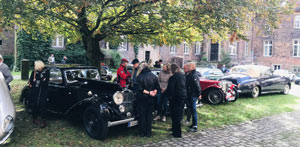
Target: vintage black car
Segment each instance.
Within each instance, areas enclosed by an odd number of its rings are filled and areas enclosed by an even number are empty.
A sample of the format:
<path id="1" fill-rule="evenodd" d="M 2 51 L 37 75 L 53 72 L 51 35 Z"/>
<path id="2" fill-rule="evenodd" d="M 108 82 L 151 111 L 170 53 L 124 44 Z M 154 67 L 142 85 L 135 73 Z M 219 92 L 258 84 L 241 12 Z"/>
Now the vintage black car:
<path id="1" fill-rule="evenodd" d="M 230 81 L 235 84 L 238 85 L 238 92 L 244 94 L 242 93 L 250 94 L 254 98 L 258 97 L 259 95 L 263 93 L 267 93 L 280 92 L 284 94 L 288 94 L 291 87 L 291 82 L 289 78 L 277 76 L 278 75 L 273 75 L 271 68 L 265 66 L 255 65 L 239 65 L 241 66 L 236 66 L 231 68 L 229 74 L 229 75 L 223 77 L 219 80 L 226 80 Z"/>
<path id="2" fill-rule="evenodd" d="M 108 128 L 117 125 L 127 123 L 128 127 L 137 125 L 137 121 L 135 119 L 135 115 L 133 106 L 135 100 L 133 92 L 127 89 L 123 90 L 118 84 L 102 81 L 101 82 L 98 70 L 95 67 L 64 65 L 46 67 L 50 70 L 50 77 L 48 86 L 47 109 L 49 112 L 81 118 L 83 123 L 84 128 L 89 136 L 96 139 L 105 139 L 108 132 Z M 31 110 L 29 102 L 30 96 L 30 88 L 25 87 L 22 93 L 21 99 L 23 99 L 26 109 L 29 114 Z"/>

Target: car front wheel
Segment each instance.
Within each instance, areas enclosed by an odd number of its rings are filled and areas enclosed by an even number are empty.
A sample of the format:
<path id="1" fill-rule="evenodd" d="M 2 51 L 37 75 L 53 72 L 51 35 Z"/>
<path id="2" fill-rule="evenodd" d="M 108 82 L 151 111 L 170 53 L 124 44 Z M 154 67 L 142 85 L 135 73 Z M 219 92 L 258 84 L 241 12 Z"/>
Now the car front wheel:
<path id="1" fill-rule="evenodd" d="M 106 138 L 108 131 L 107 121 L 101 117 L 100 113 L 99 112 L 96 107 L 92 106 L 88 106 L 83 113 L 82 120 L 83 118 L 83 123 L 85 130 L 89 136 L 95 139 L 98 139 L 103 140 Z"/>
<path id="2" fill-rule="evenodd" d="M 217 89 L 214 89 L 210 91 L 209 92 L 207 96 L 208 102 L 211 104 L 216 105 L 222 103 L 224 98 L 222 93 L 221 91 Z"/>
<path id="3" fill-rule="evenodd" d="M 259 96 L 260 92 L 260 90 L 258 86 L 255 86 L 252 90 L 251 96 L 254 98 L 257 98 Z"/>
<path id="4" fill-rule="evenodd" d="M 283 95 L 284 94 L 286 95 L 289 94 L 290 87 L 287 83 L 284 87 Z"/>

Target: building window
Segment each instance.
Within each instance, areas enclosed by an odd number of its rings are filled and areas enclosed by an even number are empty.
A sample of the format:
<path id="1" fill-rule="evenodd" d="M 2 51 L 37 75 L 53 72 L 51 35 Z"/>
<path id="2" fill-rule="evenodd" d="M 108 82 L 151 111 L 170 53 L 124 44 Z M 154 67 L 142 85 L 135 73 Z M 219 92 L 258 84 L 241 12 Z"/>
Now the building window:
<path id="1" fill-rule="evenodd" d="M 176 52 L 176 46 L 170 46 L 170 53 L 175 54 Z"/>
<path id="2" fill-rule="evenodd" d="M 236 55 L 237 53 L 237 42 L 233 42 L 231 43 L 230 43 L 229 47 L 230 55 Z"/>
<path id="3" fill-rule="evenodd" d="M 63 48 L 64 46 L 64 37 L 62 36 L 58 36 L 54 37 L 54 38 L 52 42 L 52 47 L 59 48 Z"/>
<path id="4" fill-rule="evenodd" d="M 185 41 L 184 43 L 184 54 L 189 54 L 189 47 L 187 43 Z"/>
<path id="5" fill-rule="evenodd" d="M 264 56 L 272 56 L 272 41 L 264 41 Z"/>
<path id="6" fill-rule="evenodd" d="M 300 66 L 293 66 L 293 69 L 294 73 L 300 73 Z"/>
<path id="7" fill-rule="evenodd" d="M 196 55 L 200 55 L 201 49 L 201 43 L 197 42 L 195 46 L 195 53 Z"/>
<path id="8" fill-rule="evenodd" d="M 293 56 L 296 57 L 300 57 L 300 40 L 294 40 L 293 49 Z"/>
<path id="9" fill-rule="evenodd" d="M 294 24 L 294 28 L 300 28 L 300 15 L 296 15 L 298 16 L 295 16 Z"/>
<path id="10" fill-rule="evenodd" d="M 273 69 L 276 70 L 280 70 L 281 69 L 281 65 L 273 65 Z"/>
<path id="11" fill-rule="evenodd" d="M 123 42 L 121 42 L 119 46 L 119 50 L 127 50 L 128 48 L 127 47 L 127 43 Z"/>
<path id="12" fill-rule="evenodd" d="M 248 43 L 249 42 L 245 42 L 245 54 L 243 55 L 248 56 L 249 50 L 248 46 L 249 48 Z"/>

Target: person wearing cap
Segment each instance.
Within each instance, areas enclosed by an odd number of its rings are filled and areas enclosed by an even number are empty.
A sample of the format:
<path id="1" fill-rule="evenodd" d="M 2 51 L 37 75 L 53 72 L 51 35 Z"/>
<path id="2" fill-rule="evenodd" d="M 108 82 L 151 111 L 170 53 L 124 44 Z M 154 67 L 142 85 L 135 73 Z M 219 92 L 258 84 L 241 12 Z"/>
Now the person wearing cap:
<path id="1" fill-rule="evenodd" d="M 1 71 L 5 79 L 6 84 L 7 84 L 9 91 L 10 89 L 9 83 L 13 80 L 13 76 L 12 76 L 9 68 L 4 62 L 3 64 L 4 60 L 2 55 L 0 55 L 0 73 Z"/>
<path id="2" fill-rule="evenodd" d="M 138 59 L 134 59 L 132 62 L 133 67 L 132 78 L 132 88 L 135 93 L 136 91 L 137 83 L 136 82 L 137 72 L 139 68 L 139 60 Z"/>
<path id="3" fill-rule="evenodd" d="M 118 68 L 117 73 L 117 78 L 118 82 L 122 88 L 125 88 L 126 86 L 126 84 L 129 84 L 127 82 L 131 76 L 130 71 L 129 73 L 127 69 L 128 61 L 128 60 L 124 58 L 121 61 L 120 67 Z"/>

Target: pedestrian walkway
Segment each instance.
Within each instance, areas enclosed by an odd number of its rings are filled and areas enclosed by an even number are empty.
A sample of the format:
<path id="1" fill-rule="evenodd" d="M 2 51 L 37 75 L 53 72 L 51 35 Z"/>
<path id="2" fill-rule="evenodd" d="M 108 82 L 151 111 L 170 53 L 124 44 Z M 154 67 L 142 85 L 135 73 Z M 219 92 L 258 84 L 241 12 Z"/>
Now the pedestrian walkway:
<path id="1" fill-rule="evenodd" d="M 300 147 L 300 111 L 294 111 L 296 112 L 285 113 L 248 122 L 237 125 L 233 125 L 222 128 L 214 129 L 210 129 L 194 134 L 189 134 L 182 137 L 184 138 L 174 138 L 156 143 L 148 144 L 142 146 L 146 147 L 150 146 L 157 147 L 165 147 L 169 146 L 188 147 L 194 146 L 209 147 L 275 147 Z"/>

